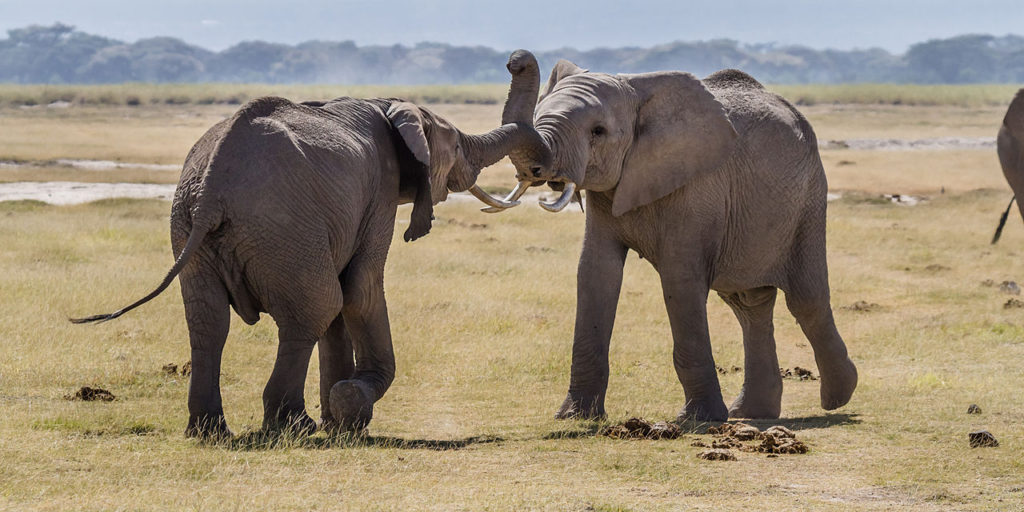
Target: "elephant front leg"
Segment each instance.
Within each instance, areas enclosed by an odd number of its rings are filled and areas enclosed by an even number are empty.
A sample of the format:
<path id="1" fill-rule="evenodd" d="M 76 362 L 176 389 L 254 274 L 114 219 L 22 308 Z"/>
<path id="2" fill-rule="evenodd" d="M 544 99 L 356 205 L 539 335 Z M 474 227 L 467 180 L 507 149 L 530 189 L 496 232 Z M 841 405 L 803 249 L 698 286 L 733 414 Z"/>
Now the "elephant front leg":
<path id="1" fill-rule="evenodd" d="M 355 370 L 352 341 L 345 324 L 343 315 L 339 313 L 318 344 L 320 364 L 320 393 L 321 427 L 325 429 L 330 429 L 336 427 L 338 423 L 331 413 L 330 404 L 330 392 L 333 386 L 340 381 L 350 379 L 353 375 Z"/>
<path id="2" fill-rule="evenodd" d="M 188 394 L 188 404 L 189 418 L 185 433 L 187 437 L 216 438 L 233 436 L 225 421 L 220 388 L 220 375 L 222 354 L 230 325 L 230 314 L 228 297 L 223 285 L 216 276 L 205 274 L 192 265 L 181 277 L 181 287 L 191 348 L 191 371 Z"/>
<path id="3" fill-rule="evenodd" d="M 724 403 L 712 354 L 706 314 L 707 295 L 709 290 L 705 279 L 691 276 L 681 276 L 662 271 L 662 286 L 673 337 L 673 361 L 677 376 L 684 390 L 686 403 L 677 420 L 724 421 L 728 418 L 728 411 Z"/>
<path id="4" fill-rule="evenodd" d="M 348 430 L 359 431 L 366 427 L 372 418 L 373 404 L 383 396 L 392 383 L 395 373 L 395 363 L 388 315 L 383 286 L 383 257 L 378 265 L 372 260 L 353 261 L 345 273 L 343 283 L 345 302 L 342 313 L 352 341 L 356 360 L 355 371 L 351 378 L 334 383 L 329 392 L 329 403 L 330 413 L 339 427 Z"/>
<path id="5" fill-rule="evenodd" d="M 627 250 L 621 243 L 596 229 L 589 221 L 577 274 L 577 306 L 572 355 L 570 384 L 567 396 L 555 415 L 557 419 L 578 418 L 599 418 L 605 415 L 604 401 L 609 377 L 609 348 L 621 286 L 623 267 Z"/>

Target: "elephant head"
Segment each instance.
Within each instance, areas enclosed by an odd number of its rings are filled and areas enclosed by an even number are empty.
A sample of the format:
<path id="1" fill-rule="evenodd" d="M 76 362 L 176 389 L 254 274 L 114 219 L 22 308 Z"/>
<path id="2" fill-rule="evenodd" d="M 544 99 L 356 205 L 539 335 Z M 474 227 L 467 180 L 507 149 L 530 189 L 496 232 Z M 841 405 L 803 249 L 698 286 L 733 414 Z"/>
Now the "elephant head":
<path id="1" fill-rule="evenodd" d="M 504 121 L 503 125 L 487 133 L 477 135 L 463 133 L 441 116 L 425 108 L 400 100 L 393 100 L 387 108 L 386 115 L 411 157 L 405 159 L 402 188 L 414 203 L 410 226 L 404 237 L 406 241 L 417 239 L 429 231 L 433 205 L 443 201 L 450 192 L 468 191 L 491 208 L 505 209 L 519 204 L 517 200 L 508 201 L 492 197 L 475 184 L 481 170 L 511 153 L 518 160 L 535 157 L 530 149 L 544 146 L 530 122 Z M 513 72 L 509 96 L 523 101 L 536 95 L 536 76 Z"/>
<path id="2" fill-rule="evenodd" d="M 720 167 L 732 152 L 737 135 L 723 107 L 696 77 L 688 73 L 677 72 L 613 75 L 589 72 L 566 60 L 560 60 L 553 68 L 544 93 L 531 116 L 532 99 L 526 86 L 511 90 L 506 106 L 507 122 L 532 123 L 540 137 L 540 144 L 521 149 L 510 155 L 521 187 L 546 181 L 563 195 L 552 204 L 541 203 L 547 210 L 556 211 L 564 208 L 577 188 L 598 192 L 613 192 L 612 213 L 617 216 L 666 196 L 691 181 Z M 509 68 L 537 68 L 536 60 L 528 51 L 520 50 L 510 56 Z M 539 76 L 535 71 L 521 75 L 534 77 L 539 86 Z"/>

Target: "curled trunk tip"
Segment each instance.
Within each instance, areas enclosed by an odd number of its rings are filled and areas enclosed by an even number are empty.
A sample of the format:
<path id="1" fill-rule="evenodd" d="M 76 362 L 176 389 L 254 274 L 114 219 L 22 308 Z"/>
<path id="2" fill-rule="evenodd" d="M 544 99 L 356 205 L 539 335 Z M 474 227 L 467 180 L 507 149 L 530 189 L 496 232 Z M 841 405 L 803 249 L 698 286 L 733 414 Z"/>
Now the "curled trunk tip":
<path id="1" fill-rule="evenodd" d="M 512 53 L 506 66 L 512 76 L 508 97 L 502 115 L 502 124 L 517 123 L 524 123 L 532 125 L 533 116 L 539 92 L 540 82 L 539 66 L 533 54 L 529 51 L 520 49 Z"/>

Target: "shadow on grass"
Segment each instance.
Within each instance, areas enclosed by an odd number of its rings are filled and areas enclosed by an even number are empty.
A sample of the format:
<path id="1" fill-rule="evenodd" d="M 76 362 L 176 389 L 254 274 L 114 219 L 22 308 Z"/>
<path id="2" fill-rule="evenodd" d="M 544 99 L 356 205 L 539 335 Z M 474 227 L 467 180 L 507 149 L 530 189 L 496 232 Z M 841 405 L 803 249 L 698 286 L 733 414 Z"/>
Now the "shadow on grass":
<path id="1" fill-rule="evenodd" d="M 474 445 L 481 444 L 500 443 L 505 439 L 495 436 L 473 436 L 460 439 L 444 440 L 418 439 L 407 439 L 389 436 L 374 436 L 363 433 L 352 433 L 348 432 L 336 433 L 320 432 L 308 436 L 287 431 L 279 432 L 271 432 L 259 430 L 245 433 L 229 439 L 203 441 L 203 445 L 224 447 L 231 450 L 248 451 L 274 450 L 298 448 L 305 449 L 336 449 L 369 447 L 391 449 L 418 449 L 440 451 L 458 450 Z"/>
<path id="2" fill-rule="evenodd" d="M 768 419 L 730 419 L 727 423 L 743 423 L 757 427 L 762 430 L 773 426 L 780 425 L 794 431 L 825 428 L 847 425 L 853 425 L 863 423 L 857 413 L 826 413 L 817 415 L 790 418 Z M 680 423 L 681 428 L 686 432 L 694 434 L 706 434 L 709 427 L 721 425 L 721 423 L 692 422 L 688 421 Z"/>
<path id="3" fill-rule="evenodd" d="M 859 424 L 863 422 L 856 413 L 838 413 L 769 420 L 743 419 L 730 420 L 726 423 L 736 423 L 740 422 L 755 426 L 762 430 L 772 426 L 780 425 L 794 431 L 834 427 L 838 426 Z M 555 440 L 588 438 L 596 436 L 602 428 L 611 424 L 606 420 L 599 421 L 581 421 L 576 427 L 552 431 L 542 436 L 543 440 Z M 717 422 L 676 421 L 683 434 L 698 435 L 707 434 L 710 427 L 717 427 L 723 423 Z"/>

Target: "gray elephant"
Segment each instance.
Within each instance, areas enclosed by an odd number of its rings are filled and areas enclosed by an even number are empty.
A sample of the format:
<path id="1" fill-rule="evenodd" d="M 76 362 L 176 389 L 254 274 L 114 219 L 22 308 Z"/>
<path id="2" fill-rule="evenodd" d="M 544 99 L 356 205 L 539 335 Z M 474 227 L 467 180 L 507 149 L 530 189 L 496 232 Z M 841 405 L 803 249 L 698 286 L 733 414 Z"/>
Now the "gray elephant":
<path id="1" fill-rule="evenodd" d="M 992 241 L 993 245 L 998 241 L 1014 201 L 1019 196 L 1024 198 L 1024 89 L 1020 89 L 1010 104 L 997 137 L 997 151 L 1004 176 L 1014 193 L 1014 198 L 1010 202 L 1002 216 Z M 1018 201 L 1018 208 L 1024 217 L 1024 204 Z"/>
<path id="2" fill-rule="evenodd" d="M 536 136 L 534 130 L 510 124 L 483 135 L 466 135 L 427 109 L 396 99 L 361 100 L 348 98 L 299 104 L 281 98 L 269 97 L 252 100 L 230 118 L 214 126 L 191 148 L 172 204 L 171 237 L 176 261 L 162 283 L 149 295 L 114 313 L 73 320 L 77 323 L 111 320 L 157 296 L 179 275 L 191 345 L 192 372 L 188 397 L 189 417 L 186 436 L 231 436 L 224 417 L 219 383 L 222 352 L 228 332 L 230 307 L 248 324 L 257 322 L 262 311 L 271 314 L 280 329 L 277 359 L 263 395 L 265 428 L 310 432 L 317 425 L 305 412 L 303 389 L 312 349 L 319 342 L 322 423 L 351 430 L 364 427 L 372 418 L 372 406 L 388 389 L 394 377 L 395 364 L 382 278 L 399 203 L 414 203 L 405 241 L 422 237 L 431 229 L 432 205 L 445 199 L 448 192 L 469 190 L 491 206 L 510 206 L 486 195 L 474 184 L 480 170 Z"/>
<path id="3" fill-rule="evenodd" d="M 673 362 L 687 399 L 679 419 L 724 420 L 728 417 L 776 418 L 780 415 L 782 386 L 773 334 L 773 309 L 778 288 L 785 292 L 787 304 L 812 346 L 821 378 L 821 407 L 834 410 L 850 401 L 858 376 L 832 318 L 825 252 L 826 181 L 813 130 L 805 118 L 784 99 L 765 90 L 755 79 L 737 70 L 722 70 L 702 80 L 682 71 L 615 75 L 588 72 L 567 61 L 559 61 L 552 70 L 545 95 L 536 103 L 539 80 L 536 61 L 529 52 L 519 50 L 510 57 L 509 68 L 530 79 L 534 89 L 519 88 L 507 103 L 503 122 L 533 122 L 543 142 L 511 155 L 520 184 L 509 199 L 519 196 L 530 185 L 547 182 L 563 195 L 544 207 L 556 211 L 565 207 L 577 189 L 586 189 L 586 229 L 577 277 L 577 307 L 569 392 L 556 417 L 602 417 L 609 374 L 608 352 L 627 250 L 633 249 L 659 272 L 674 341 Z M 729 304 L 742 327 L 745 356 L 742 391 L 728 410 L 724 404 L 711 351 L 706 314 L 708 292 L 713 289 Z"/>

